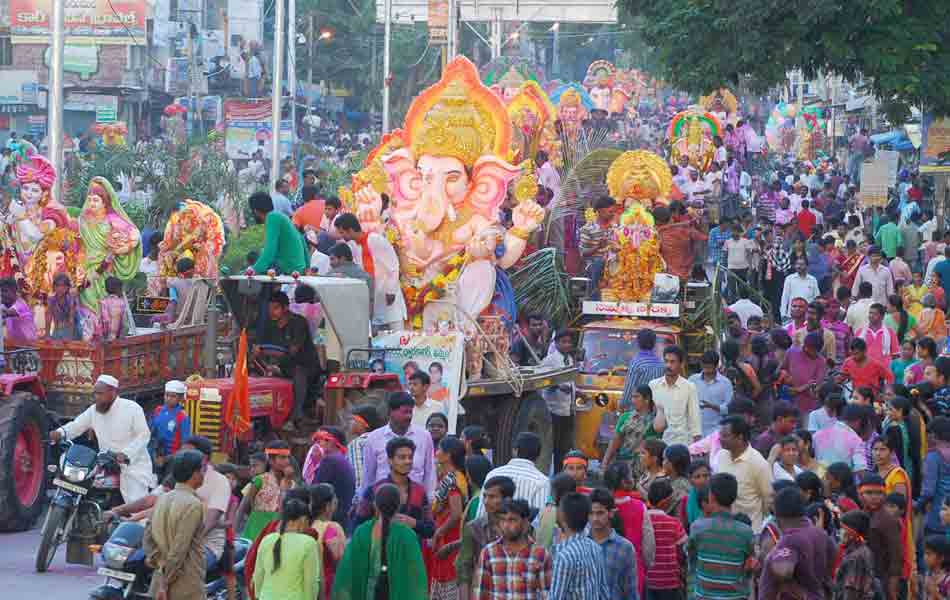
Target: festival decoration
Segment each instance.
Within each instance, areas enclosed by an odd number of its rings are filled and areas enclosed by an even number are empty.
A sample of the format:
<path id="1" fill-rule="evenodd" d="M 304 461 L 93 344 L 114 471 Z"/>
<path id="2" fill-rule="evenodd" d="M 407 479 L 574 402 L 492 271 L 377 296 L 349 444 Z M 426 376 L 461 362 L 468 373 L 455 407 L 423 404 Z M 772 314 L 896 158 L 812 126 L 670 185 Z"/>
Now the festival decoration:
<path id="1" fill-rule="evenodd" d="M 115 123 L 98 123 L 93 127 L 93 131 L 101 136 L 105 146 L 122 146 L 126 145 L 125 135 L 129 134 L 125 122 L 117 122 Z"/>
<path id="2" fill-rule="evenodd" d="M 159 277 L 177 277 L 176 262 L 183 257 L 194 260 L 196 277 L 216 278 L 218 274 L 218 263 L 224 244 L 224 228 L 220 216 L 209 206 L 187 198 L 170 216 L 165 228 L 163 238 L 159 245 Z"/>
<path id="3" fill-rule="evenodd" d="M 614 65 L 608 61 L 604 60 L 598 60 L 591 63 L 588 68 L 584 79 L 583 84 L 593 100 L 595 108 L 601 110 L 609 112 L 614 85 L 615 81 L 616 69 Z"/>
<path id="4" fill-rule="evenodd" d="M 525 143 L 524 151 L 518 158 L 522 159 L 533 158 L 539 150 L 544 150 L 554 165 L 560 167 L 562 163 L 561 159 L 560 142 L 554 128 L 554 123 L 557 117 L 556 110 L 547 95 L 537 82 L 530 81 L 522 84 L 520 91 L 508 104 L 507 109 L 514 128 L 522 133 Z"/>
<path id="5" fill-rule="evenodd" d="M 163 115 L 161 119 L 161 125 L 167 136 L 174 141 L 174 143 L 180 145 L 186 143 L 186 130 L 184 116 L 187 112 L 187 108 L 179 104 L 174 103 L 166 106 L 163 111 Z"/>
<path id="6" fill-rule="evenodd" d="M 543 85 L 547 80 L 543 69 L 535 62 L 519 56 L 513 56 L 501 55 L 480 67 L 479 71 L 482 82 L 494 91 L 503 89 L 502 80 L 505 79 L 510 82 L 518 81 L 514 88 L 514 93 L 516 94 L 522 82 L 533 81 Z"/>
<path id="7" fill-rule="evenodd" d="M 589 111 L 595 107 L 589 95 L 579 84 L 573 83 L 557 89 L 551 95 L 552 102 L 557 106 L 558 126 L 561 135 L 570 142 L 576 141 L 585 120 L 589 118 Z"/>
<path id="8" fill-rule="evenodd" d="M 42 304 L 52 292 L 54 276 L 62 273 L 68 276 L 73 289 L 79 289 L 84 285 L 86 277 L 84 265 L 85 252 L 80 235 L 76 230 L 67 228 L 56 228 L 40 241 L 25 268 L 25 274 L 28 296 L 32 304 Z"/>
<path id="9" fill-rule="evenodd" d="M 671 121 L 667 133 L 667 137 L 671 145 L 671 160 L 678 165 L 681 157 L 686 156 L 689 160 L 689 164 L 703 173 L 707 171 L 713 159 L 715 148 L 713 144 L 713 137 L 721 135 L 721 126 L 719 121 L 712 113 L 706 112 L 698 107 L 692 107 L 676 114 Z"/>
<path id="10" fill-rule="evenodd" d="M 708 95 L 700 97 L 699 104 L 704 110 L 713 114 L 723 124 L 729 124 L 736 126 L 738 119 L 738 101 L 734 94 L 727 88 L 719 88 Z"/>
<path id="11" fill-rule="evenodd" d="M 76 227 L 65 208 L 51 197 L 51 189 L 57 175 L 51 162 L 43 156 L 33 154 L 18 166 L 16 172 L 20 192 L 18 199 L 11 203 L 6 221 L 12 226 L 12 236 L 20 265 L 26 264 L 43 237 L 58 227 Z"/>
<path id="12" fill-rule="evenodd" d="M 83 267 L 88 285 L 80 293 L 81 305 L 98 318 L 100 301 L 106 296 L 105 281 L 107 277 L 114 276 L 124 282 L 131 281 L 138 272 L 142 257 L 142 246 L 140 233 L 122 207 L 110 183 L 104 177 L 94 177 L 88 187 L 85 201 L 79 217 L 79 231 L 85 253 Z"/>
<path id="13" fill-rule="evenodd" d="M 782 101 L 777 104 L 771 112 L 765 128 L 765 136 L 770 149 L 775 152 L 786 154 L 792 153 L 795 143 L 796 134 L 795 127 L 795 119 L 798 112 L 797 104 L 789 104 Z"/>
<path id="14" fill-rule="evenodd" d="M 391 199 L 390 224 L 400 260 L 400 276 L 411 322 L 418 327 L 438 318 L 439 307 L 429 311 L 430 303 L 441 294 L 452 299 L 457 307 L 474 318 L 484 313 L 496 298 L 496 284 L 507 277 L 495 267 L 508 268 L 521 257 L 529 237 L 543 219 L 544 210 L 530 198 L 519 200 L 512 212 L 513 227 L 505 232 L 499 221 L 499 209 L 511 182 L 523 173 L 522 167 L 511 164 L 512 123 L 502 101 L 480 81 L 476 68 L 466 57 L 458 57 L 446 66 L 442 79 L 415 98 L 406 116 L 404 129 L 398 133 L 402 146 L 379 157 L 387 176 Z M 380 192 L 370 184 L 353 194 L 359 218 L 372 226 L 382 222 Z M 400 145 L 391 139 L 386 144 Z"/>
<path id="15" fill-rule="evenodd" d="M 655 274 L 661 272 L 664 267 L 659 248 L 653 217 L 648 211 L 658 204 L 666 204 L 668 195 L 672 189 L 672 176 L 669 168 L 660 156 L 647 151 L 638 150 L 624 153 L 611 164 L 606 175 L 607 184 L 610 195 L 625 208 L 621 218 L 612 251 L 607 261 L 602 289 L 602 299 L 610 301 L 639 301 L 647 299 L 652 289 Z"/>

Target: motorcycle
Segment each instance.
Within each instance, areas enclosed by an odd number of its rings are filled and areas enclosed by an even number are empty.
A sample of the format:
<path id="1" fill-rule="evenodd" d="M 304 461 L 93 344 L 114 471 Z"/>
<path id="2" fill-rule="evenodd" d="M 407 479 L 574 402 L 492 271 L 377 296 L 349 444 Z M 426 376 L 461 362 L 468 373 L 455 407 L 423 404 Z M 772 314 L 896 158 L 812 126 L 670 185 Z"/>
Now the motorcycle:
<path id="1" fill-rule="evenodd" d="M 145 554 L 142 548 L 145 526 L 143 521 L 125 521 L 118 524 L 107 541 L 101 548 L 101 567 L 97 570 L 98 574 L 106 577 L 105 583 L 90 592 L 90 600 L 126 600 L 132 598 L 148 598 L 152 572 L 145 562 Z M 208 600 L 227 600 L 227 582 L 220 565 L 207 573 L 205 590 Z M 234 551 L 233 555 L 236 591 L 235 598 L 239 599 L 243 598 L 242 585 L 244 580 L 243 573 L 244 559 L 250 546 L 249 540 L 237 539 L 234 543 Z"/>
<path id="2" fill-rule="evenodd" d="M 65 440 L 61 445 L 63 449 L 58 468 L 50 464 L 49 470 L 56 474 L 52 484 L 57 488 L 42 527 L 40 544 L 35 557 L 35 570 L 41 573 L 47 571 L 60 545 L 67 541 L 67 563 L 93 565 L 93 557 L 89 547 L 105 539 L 106 533 L 102 525 L 104 512 L 122 503 L 122 496 L 119 488 L 120 466 L 116 454 L 110 451 L 97 452 L 91 448 Z"/>

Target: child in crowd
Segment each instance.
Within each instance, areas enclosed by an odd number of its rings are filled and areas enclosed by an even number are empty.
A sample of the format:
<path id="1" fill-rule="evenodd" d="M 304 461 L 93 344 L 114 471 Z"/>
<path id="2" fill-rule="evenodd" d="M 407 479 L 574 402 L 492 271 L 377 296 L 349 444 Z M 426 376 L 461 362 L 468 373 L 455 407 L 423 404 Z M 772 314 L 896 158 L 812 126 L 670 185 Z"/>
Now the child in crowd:
<path id="1" fill-rule="evenodd" d="M 126 336 L 128 332 L 128 324 L 127 315 L 129 310 L 126 299 L 123 294 L 122 283 L 118 278 L 111 276 L 105 280 L 105 287 L 107 294 L 100 302 L 100 320 L 102 324 L 102 338 L 106 341 L 118 339 Z"/>
<path id="2" fill-rule="evenodd" d="M 835 569 L 832 600 L 845 600 L 875 598 L 875 591 L 880 592 L 880 587 L 876 580 L 874 573 L 875 566 L 872 553 L 866 542 L 866 538 L 870 529 L 870 518 L 867 513 L 856 510 L 845 513 L 841 518 L 842 537 Z"/>
<path id="3" fill-rule="evenodd" d="M 778 446 L 778 454 L 773 461 L 773 476 L 774 480 L 787 480 L 794 481 L 797 476 L 802 473 L 802 469 L 798 466 L 799 454 L 799 438 L 794 435 L 788 435 L 781 439 Z"/>
<path id="4" fill-rule="evenodd" d="M 688 538 L 680 520 L 668 514 L 675 505 L 674 492 L 670 480 L 663 478 L 652 482 L 648 491 L 649 508 L 648 515 L 654 528 L 655 548 L 655 556 L 653 564 L 646 571 L 646 600 L 662 600 L 678 598 L 684 582 L 683 565 L 685 561 L 685 548 Z"/>
<path id="5" fill-rule="evenodd" d="M 945 600 L 950 597 L 950 539 L 943 535 L 930 535 L 924 541 L 924 558 L 928 573 L 925 580 L 924 589 L 924 600 Z"/>
<path id="6" fill-rule="evenodd" d="M 693 460 L 690 465 L 688 471 L 688 477 L 690 484 L 690 489 L 685 508 L 683 512 L 685 516 L 684 527 L 688 533 L 693 522 L 697 519 L 702 517 L 702 510 L 698 496 L 698 490 L 703 489 L 708 483 L 711 476 L 711 471 L 708 463 L 704 460 Z"/>
<path id="7" fill-rule="evenodd" d="M 79 303 L 77 295 L 71 292 L 71 281 L 65 273 L 59 273 L 53 277 L 53 294 L 48 298 L 46 315 L 47 329 L 47 336 L 55 340 L 73 341 L 81 339 L 82 333 L 79 315 Z"/>
<path id="8" fill-rule="evenodd" d="M 250 472 L 249 474 L 251 478 L 262 474 L 267 471 L 268 461 L 265 452 L 256 452 L 249 457 L 249 466 Z"/>
<path id="9" fill-rule="evenodd" d="M 666 449 L 666 445 L 661 439 L 648 439 L 641 444 L 640 453 L 640 463 L 643 473 L 637 483 L 637 488 L 642 498 L 647 498 L 649 487 L 653 482 L 664 475 L 663 468 L 663 456 Z"/>

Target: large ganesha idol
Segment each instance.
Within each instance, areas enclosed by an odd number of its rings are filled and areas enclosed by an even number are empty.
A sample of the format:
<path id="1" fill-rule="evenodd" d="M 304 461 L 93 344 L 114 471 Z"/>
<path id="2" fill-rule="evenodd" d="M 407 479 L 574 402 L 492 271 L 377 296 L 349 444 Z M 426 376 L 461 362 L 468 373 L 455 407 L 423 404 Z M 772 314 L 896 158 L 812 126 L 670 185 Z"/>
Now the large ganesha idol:
<path id="1" fill-rule="evenodd" d="M 224 230 L 221 218 L 213 209 L 202 203 L 187 198 L 172 214 L 167 222 L 162 241 L 159 245 L 159 277 L 177 277 L 176 263 L 182 258 L 188 258 L 194 261 L 196 276 L 214 279 L 218 274 L 218 262 L 224 243 Z"/>
<path id="2" fill-rule="evenodd" d="M 585 121 L 589 118 L 589 110 L 593 108 L 592 100 L 585 90 L 578 84 L 571 83 L 554 90 L 551 95 L 552 102 L 557 105 L 557 128 L 562 137 L 570 142 L 576 141 Z"/>
<path id="3" fill-rule="evenodd" d="M 652 289 L 655 274 L 661 272 L 664 267 L 659 248 L 653 217 L 648 211 L 658 204 L 665 205 L 672 187 L 672 175 L 664 160 L 656 154 L 642 150 L 625 152 L 612 162 L 607 172 L 606 181 L 610 195 L 625 208 L 621 216 L 614 250 L 608 260 L 605 278 L 602 288 L 602 299 L 610 301 L 641 301 L 647 299 Z"/>
<path id="4" fill-rule="evenodd" d="M 721 125 L 716 116 L 697 107 L 692 107 L 676 114 L 670 123 L 667 135 L 671 145 L 671 157 L 674 164 L 678 164 L 681 156 L 688 156 L 689 164 L 704 174 L 711 164 L 715 153 L 713 138 L 721 135 Z"/>
<path id="5" fill-rule="evenodd" d="M 508 162 L 512 132 L 511 124 L 503 102 L 480 82 L 475 66 L 465 57 L 457 57 L 446 67 L 442 79 L 415 98 L 407 114 L 404 130 L 400 134 L 404 146 L 380 158 L 388 176 L 392 200 L 390 214 L 400 256 L 401 279 L 413 325 L 421 325 L 426 304 L 437 297 L 442 289 L 464 313 L 477 318 L 493 303 L 498 268 L 509 268 L 522 256 L 529 236 L 543 220 L 544 210 L 531 199 L 524 199 L 512 209 L 513 228 L 505 232 L 499 221 L 499 207 L 506 197 L 509 184 L 521 173 L 521 168 Z M 367 222 L 378 223 L 378 204 L 371 194 L 357 194 L 359 216 Z"/>
<path id="6" fill-rule="evenodd" d="M 112 275 L 124 283 L 132 280 L 138 272 L 142 257 L 142 247 L 140 233 L 122 207 L 110 183 L 102 177 L 94 177 L 90 183 L 79 219 L 79 230 L 85 254 L 83 267 L 88 285 L 79 293 L 82 307 L 96 315 L 99 314 L 100 303 L 106 296 L 105 280 Z"/>
<path id="7" fill-rule="evenodd" d="M 50 192 L 56 177 L 56 172 L 49 160 L 42 156 L 35 154 L 18 166 L 16 171 L 20 194 L 18 200 L 11 203 L 7 219 L 12 228 L 12 235 L 20 263 L 25 265 L 44 236 L 59 227 L 75 228 L 75 224 L 68 215 L 65 208 L 54 199 Z"/>

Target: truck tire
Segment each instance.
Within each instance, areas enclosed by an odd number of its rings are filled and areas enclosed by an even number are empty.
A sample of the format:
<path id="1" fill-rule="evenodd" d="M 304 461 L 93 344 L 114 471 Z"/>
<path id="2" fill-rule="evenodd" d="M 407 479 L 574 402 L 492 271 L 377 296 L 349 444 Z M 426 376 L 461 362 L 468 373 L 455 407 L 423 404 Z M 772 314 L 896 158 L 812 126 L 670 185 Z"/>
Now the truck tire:
<path id="1" fill-rule="evenodd" d="M 553 431 L 550 413 L 543 398 L 538 393 L 530 393 L 520 398 L 511 397 L 502 409 L 499 421 L 498 443 L 499 457 L 495 464 L 505 464 L 514 454 L 513 444 L 519 432 L 529 431 L 538 435 L 542 443 L 541 454 L 535 464 L 542 473 L 549 473 L 553 454 Z"/>
<path id="2" fill-rule="evenodd" d="M 46 492 L 47 486 L 46 469 L 50 446 L 43 441 L 47 435 L 47 418 L 43 407 L 37 397 L 27 392 L 16 392 L 4 400 L 0 400 L 0 531 L 6 532 L 28 530 L 40 515 L 46 502 Z"/>
<path id="3" fill-rule="evenodd" d="M 41 533 L 42 534 L 41 541 L 36 553 L 35 562 L 35 570 L 39 573 L 43 573 L 47 571 L 54 558 L 58 548 L 64 540 L 65 535 L 61 535 L 60 530 L 65 526 L 68 515 L 67 509 L 62 506 L 52 506 L 47 520 Z"/>

